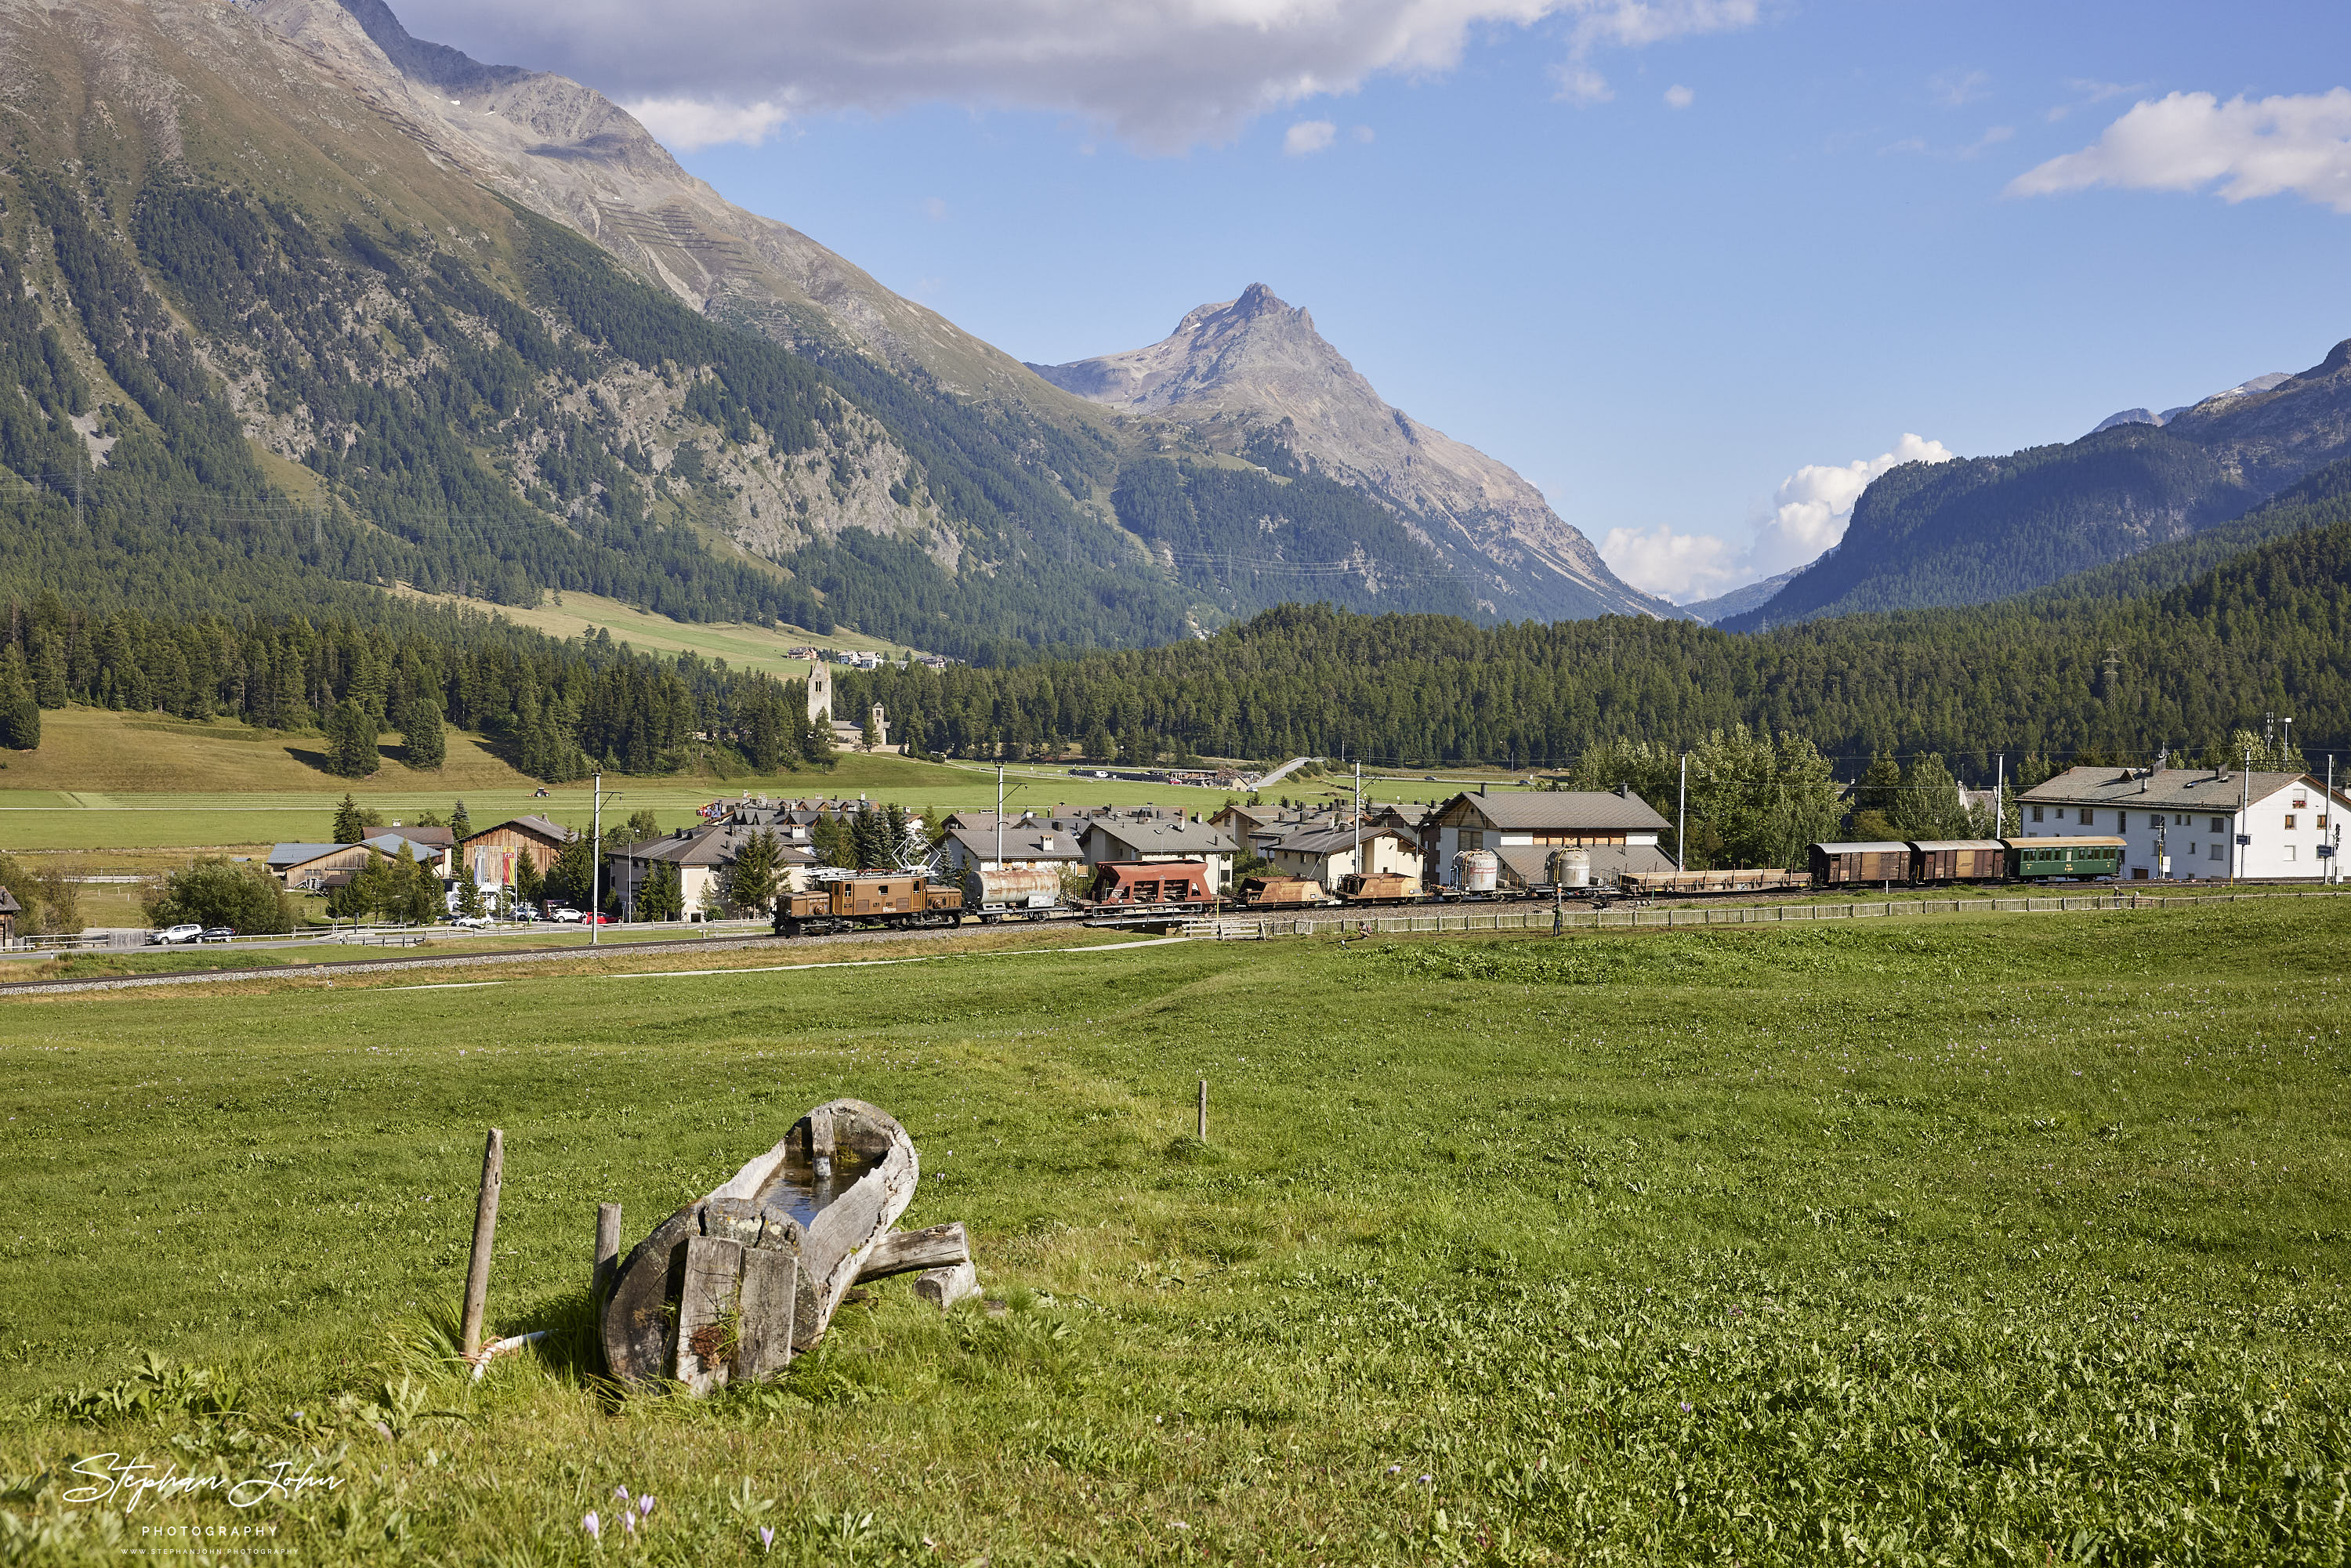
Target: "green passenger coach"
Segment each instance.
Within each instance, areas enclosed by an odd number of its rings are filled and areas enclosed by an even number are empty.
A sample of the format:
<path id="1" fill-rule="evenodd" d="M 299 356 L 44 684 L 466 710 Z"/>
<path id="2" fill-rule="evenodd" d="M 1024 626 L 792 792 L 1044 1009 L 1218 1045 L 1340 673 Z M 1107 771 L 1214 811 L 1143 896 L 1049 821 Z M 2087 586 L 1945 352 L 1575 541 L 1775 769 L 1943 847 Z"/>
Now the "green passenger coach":
<path id="1" fill-rule="evenodd" d="M 2084 836 L 2012 839 L 2008 841 L 2008 874 L 2011 879 L 2024 881 L 2063 879 L 2115 878 L 2120 876 L 2127 841 L 2119 837 Z"/>

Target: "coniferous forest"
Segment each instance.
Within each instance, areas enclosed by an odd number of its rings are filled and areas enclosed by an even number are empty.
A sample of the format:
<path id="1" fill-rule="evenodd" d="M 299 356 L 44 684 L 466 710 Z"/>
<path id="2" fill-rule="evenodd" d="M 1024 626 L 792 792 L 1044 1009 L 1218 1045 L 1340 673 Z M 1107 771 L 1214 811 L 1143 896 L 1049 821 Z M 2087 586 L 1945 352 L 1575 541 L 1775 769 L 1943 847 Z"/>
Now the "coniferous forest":
<path id="1" fill-rule="evenodd" d="M 2264 524 L 2282 535 L 2177 585 L 2106 600 L 2054 590 L 1995 605 L 1826 620 L 1755 635 L 1633 618 L 1481 628 L 1450 616 L 1359 615 L 1327 606 L 1283 606 L 1212 636 L 1141 651 L 1086 653 L 1002 664 L 843 672 L 837 681 L 843 712 L 883 702 L 897 737 L 929 753 L 1126 759 L 1319 755 L 1388 765 L 1572 765 L 1593 749 L 1639 742 L 1677 749 L 1735 729 L 1799 737 L 1851 774 L 1872 755 L 1942 756 L 1962 777 L 1988 778 L 1995 753 L 2045 758 L 2225 758 L 2233 733 L 2288 715 L 2311 753 L 2351 741 L 2351 497 L 2317 488 Z M 289 727 L 320 727 L 350 703 L 381 730 L 430 704 L 458 727 L 488 734 L 520 768 L 549 780 L 576 777 L 593 762 L 638 773 L 688 766 L 694 731 L 716 737 L 762 769 L 822 751 L 805 721 L 798 685 L 687 656 L 659 659 L 599 640 L 561 643 L 485 615 L 411 608 L 376 594 L 316 619 L 274 608 L 245 614 L 178 617 L 126 608 L 94 613 L 46 592 L 0 601 L 0 740 L 37 742 L 38 710 L 75 702 Z"/>

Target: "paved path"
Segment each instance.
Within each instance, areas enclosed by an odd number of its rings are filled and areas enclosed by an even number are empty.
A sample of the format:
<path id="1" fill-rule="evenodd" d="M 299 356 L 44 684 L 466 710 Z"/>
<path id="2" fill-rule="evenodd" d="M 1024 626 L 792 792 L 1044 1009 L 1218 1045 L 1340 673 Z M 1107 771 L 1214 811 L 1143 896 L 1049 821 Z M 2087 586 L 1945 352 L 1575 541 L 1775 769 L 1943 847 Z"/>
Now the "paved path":
<path id="1" fill-rule="evenodd" d="M 1252 788 L 1256 790 L 1262 790 L 1278 783 L 1296 770 L 1316 759 L 1309 757 L 1298 757 L 1292 758 L 1261 777 Z"/>

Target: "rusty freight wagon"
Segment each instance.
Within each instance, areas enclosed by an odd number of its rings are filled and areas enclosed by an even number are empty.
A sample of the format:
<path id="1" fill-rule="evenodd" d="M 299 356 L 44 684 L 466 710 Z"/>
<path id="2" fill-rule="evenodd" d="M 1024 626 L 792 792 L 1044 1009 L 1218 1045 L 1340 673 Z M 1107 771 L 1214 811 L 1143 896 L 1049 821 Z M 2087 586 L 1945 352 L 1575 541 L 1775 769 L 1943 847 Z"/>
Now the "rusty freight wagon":
<path id="1" fill-rule="evenodd" d="M 1134 907 L 1202 909 L 1214 908 L 1217 899 L 1206 863 L 1177 862 L 1103 862 L 1097 864 L 1091 902 L 1106 911 L 1122 911 Z"/>
<path id="2" fill-rule="evenodd" d="M 1908 883 L 1911 875 L 1911 845 L 1898 841 L 1868 841 L 1865 842 L 1821 842 L 1809 845 L 1810 872 L 1815 887 L 1873 883 Z"/>
<path id="3" fill-rule="evenodd" d="M 856 927 L 952 926 L 960 923 L 964 894 L 956 887 L 932 883 L 919 869 L 827 875 L 810 889 L 779 897 L 774 910 L 773 931 L 787 937 L 849 930 Z"/>
<path id="4" fill-rule="evenodd" d="M 1332 900 L 1318 883 L 1307 878 L 1290 876 L 1266 876 L 1247 878 L 1240 885 L 1238 903 L 1248 908 L 1302 907 L 1327 904 Z"/>
<path id="5" fill-rule="evenodd" d="M 1921 883 L 1961 882 L 1998 882 L 2007 879 L 2007 846 L 1999 840 L 1918 841 L 1911 841 L 1911 881 Z"/>

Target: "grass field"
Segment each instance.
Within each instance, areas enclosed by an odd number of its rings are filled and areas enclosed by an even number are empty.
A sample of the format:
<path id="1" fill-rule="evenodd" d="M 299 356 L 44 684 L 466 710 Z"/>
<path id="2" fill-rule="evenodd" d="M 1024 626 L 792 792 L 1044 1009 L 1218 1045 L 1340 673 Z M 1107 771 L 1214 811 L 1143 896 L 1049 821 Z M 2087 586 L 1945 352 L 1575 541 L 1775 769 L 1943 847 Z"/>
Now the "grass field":
<path id="1" fill-rule="evenodd" d="M 598 595 L 569 592 L 549 596 L 538 607 L 527 610 L 454 596 L 420 594 L 404 589 L 398 596 L 424 602 L 473 609 L 561 639 L 578 638 L 601 630 L 643 652 L 667 653 L 692 651 L 710 659 L 724 659 L 731 667 L 755 669 L 789 676 L 805 675 L 807 662 L 785 657 L 787 649 L 801 646 L 877 652 L 897 658 L 920 650 L 842 629 L 821 636 L 787 624 L 682 622 Z"/>
<path id="2" fill-rule="evenodd" d="M 503 1563 L 2340 1563 L 2346 1457 L 2345 904 L 2332 899 L 2090 916 L 1935 920 L 1797 931 L 1030 952 L 994 933 L 904 965 L 773 972 L 774 954 L 434 974 L 475 990 L 297 978 L 0 1004 L 0 1153 L 12 1213 L 0 1285 L 0 1530 L 20 1561 L 77 1561 L 158 1526 L 267 1526 L 292 1560 Z M 847 1092 L 891 1109 L 918 1139 L 926 1176 L 907 1225 L 964 1219 L 1001 1314 L 925 1315 L 899 1281 L 879 1286 L 782 1385 L 701 1403 L 600 1393 L 581 1330 L 594 1203 L 623 1201 L 628 1240 L 726 1176 L 814 1103 Z M 557 1332 L 475 1385 L 450 1376 L 434 1330 L 459 1290 L 484 1126 L 508 1140 L 491 1326 Z M 241 1478 L 290 1458 L 340 1488 L 237 1511 L 214 1496 L 68 1504 L 75 1455 Z M 620 1529 L 618 1487 L 660 1499 L 640 1531 Z M 1186 1137 L 1200 1077 L 1213 1082 L 1211 1144 Z"/>
<path id="3" fill-rule="evenodd" d="M 335 804 L 346 790 L 392 821 L 430 810 L 445 815 L 461 796 L 476 825 L 534 810 L 567 825 L 586 826 L 592 813 L 589 781 L 550 786 L 547 799 L 535 796 L 538 783 L 506 766 L 479 737 L 450 732 L 447 767 L 436 773 L 407 768 L 390 755 L 379 774 L 352 783 L 325 773 L 320 738 L 258 730 L 226 721 L 204 725 L 77 707 L 44 714 L 43 747 L 31 753 L 8 752 L 0 767 L 0 850 L 86 851 L 239 846 L 326 837 Z M 996 784 L 993 768 L 845 754 L 830 769 L 811 768 L 769 777 L 605 776 L 622 816 L 652 808 L 667 827 L 688 823 L 704 802 L 748 792 L 774 797 L 848 796 L 951 810 L 994 807 Z M 1219 791 L 1073 777 L 1067 767 L 1024 766 L 1009 769 L 1011 808 L 1047 810 L 1058 803 L 1172 804 L 1213 810 L 1226 797 Z M 1368 793 L 1382 800 L 1445 799 L 1477 776 L 1396 779 Z M 1332 789 L 1329 779 L 1285 782 L 1272 792 L 1301 799 Z"/>

